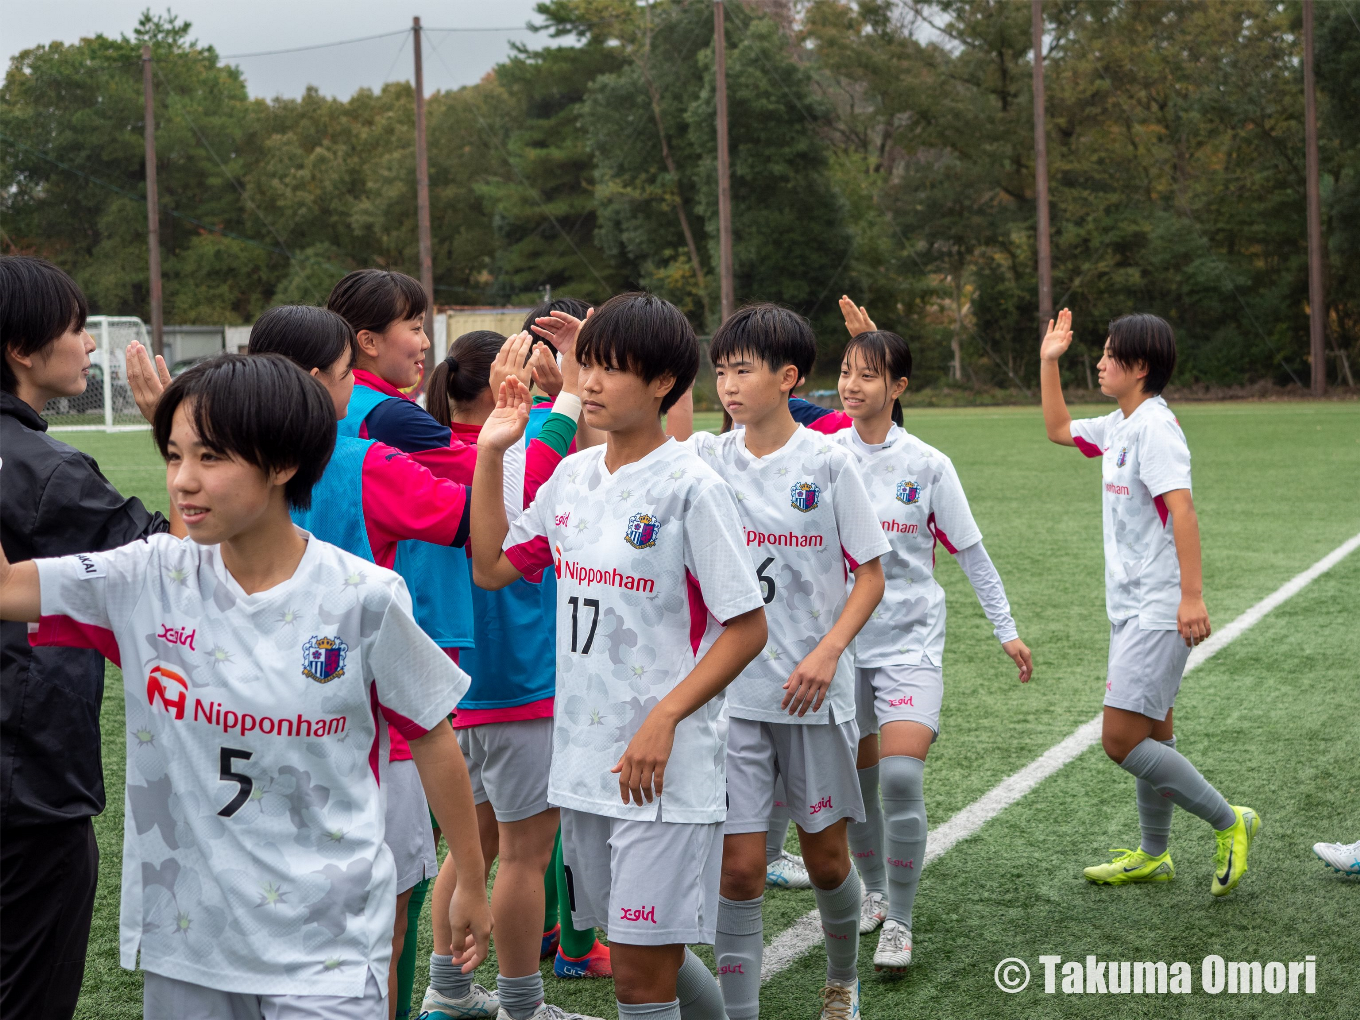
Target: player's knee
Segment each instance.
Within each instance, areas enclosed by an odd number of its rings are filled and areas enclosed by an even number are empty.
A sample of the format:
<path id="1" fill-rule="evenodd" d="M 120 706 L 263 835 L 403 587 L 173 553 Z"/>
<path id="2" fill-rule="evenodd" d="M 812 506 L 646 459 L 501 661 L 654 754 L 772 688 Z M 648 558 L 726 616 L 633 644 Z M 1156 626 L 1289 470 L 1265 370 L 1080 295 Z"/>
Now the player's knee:
<path id="1" fill-rule="evenodd" d="M 1102 747 L 1109 758 L 1117 764 L 1121 764 L 1132 748 L 1125 739 L 1118 735 L 1107 733 L 1102 733 Z"/>
<path id="2" fill-rule="evenodd" d="M 755 899 L 763 894 L 765 883 L 765 861 L 750 860 L 725 852 L 722 867 L 720 886 L 721 895 L 736 901 Z"/>
<path id="3" fill-rule="evenodd" d="M 804 863 L 813 884 L 819 888 L 828 889 L 837 887 L 844 881 L 851 867 L 848 848 L 845 844 L 826 843 L 812 846 L 802 846 Z"/>

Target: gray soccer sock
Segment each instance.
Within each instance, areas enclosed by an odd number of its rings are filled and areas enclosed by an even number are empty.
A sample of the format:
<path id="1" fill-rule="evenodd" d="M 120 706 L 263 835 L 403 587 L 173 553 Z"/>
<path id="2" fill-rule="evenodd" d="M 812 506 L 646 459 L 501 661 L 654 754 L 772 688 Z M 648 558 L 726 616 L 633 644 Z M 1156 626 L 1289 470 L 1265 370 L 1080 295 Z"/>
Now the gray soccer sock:
<path id="1" fill-rule="evenodd" d="M 1211 785 L 1183 755 L 1167 745 L 1148 737 L 1132 748 L 1120 766 L 1138 778 L 1145 780 L 1160 794 L 1169 794 L 1173 803 L 1203 819 L 1217 830 L 1225 829 L 1234 824 L 1236 816 L 1221 794 Z"/>
<path id="2" fill-rule="evenodd" d="M 913 757 L 897 755 L 883 758 L 880 764 L 882 771 L 882 796 L 886 818 L 886 833 L 888 884 L 888 918 L 910 928 L 912 923 L 912 913 L 925 854 L 928 828 L 923 792 L 924 761 Z"/>
<path id="3" fill-rule="evenodd" d="M 444 955 L 430 954 L 430 985 L 443 996 L 455 999 L 465 998 L 470 992 L 473 982 L 473 973 L 463 973 L 460 965 L 454 966 L 452 955 Z"/>
<path id="4" fill-rule="evenodd" d="M 845 881 L 832 891 L 814 887 L 815 900 L 819 911 L 827 953 L 827 980 L 847 982 L 857 980 L 857 960 L 859 945 L 859 925 L 862 895 L 862 887 L 857 871 L 852 867 Z"/>
<path id="5" fill-rule="evenodd" d="M 703 962 L 690 950 L 686 947 L 682 965 L 677 975 L 676 988 L 681 1020 L 728 1020 L 725 1010 L 723 996 L 716 979 Z"/>
<path id="6" fill-rule="evenodd" d="M 628 1004 L 616 1000 L 619 1020 L 681 1020 L 681 1007 L 678 999 L 667 1003 Z"/>
<path id="7" fill-rule="evenodd" d="M 714 947 L 722 993 L 728 1017 L 732 1020 L 750 1020 L 759 1016 L 760 975 L 763 958 L 763 927 L 762 914 L 763 896 L 751 900 L 735 901 L 720 896 Z"/>
<path id="8" fill-rule="evenodd" d="M 887 896 L 888 886 L 884 857 L 884 817 L 879 795 L 880 766 L 876 764 L 868 768 L 857 770 L 866 814 L 866 821 L 862 823 L 850 820 L 848 827 L 848 840 L 853 859 L 865 890 Z"/>
<path id="9" fill-rule="evenodd" d="M 1140 848 L 1152 857 L 1160 856 L 1167 848 L 1175 805 L 1170 798 L 1162 795 L 1146 780 L 1139 778 L 1136 782 L 1136 794 L 1141 832 Z M 1170 740 L 1160 742 L 1174 750 L 1177 744 L 1174 735 Z"/>
<path id="10" fill-rule="evenodd" d="M 497 976 L 497 988 L 500 1005 L 513 1020 L 527 1020 L 544 1000 L 544 988 L 542 975 L 538 970 L 528 975 L 516 977 Z"/>
<path id="11" fill-rule="evenodd" d="M 769 816 L 769 828 L 767 832 L 767 866 L 775 861 L 783 851 L 791 819 L 787 804 L 787 795 L 782 777 L 776 777 L 773 799 L 775 804 Z"/>

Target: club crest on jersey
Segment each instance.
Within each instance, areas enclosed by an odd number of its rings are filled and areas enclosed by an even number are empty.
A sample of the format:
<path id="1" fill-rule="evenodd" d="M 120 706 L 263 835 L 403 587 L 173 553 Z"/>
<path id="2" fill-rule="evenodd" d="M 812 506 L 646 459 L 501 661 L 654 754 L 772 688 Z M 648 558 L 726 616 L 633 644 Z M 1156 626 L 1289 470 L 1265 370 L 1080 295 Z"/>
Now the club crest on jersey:
<path id="1" fill-rule="evenodd" d="M 896 484 L 896 498 L 902 503 L 909 506 L 918 503 L 921 493 L 921 488 L 916 481 L 902 480 Z"/>
<path id="2" fill-rule="evenodd" d="M 624 538 L 629 544 L 639 550 L 655 546 L 661 523 L 655 516 L 645 512 L 641 512 L 630 516 Z"/>
<path id="3" fill-rule="evenodd" d="M 804 513 L 812 512 L 819 505 L 820 489 L 814 482 L 801 482 L 794 484 L 791 488 L 791 503 L 792 507 Z"/>
<path id="4" fill-rule="evenodd" d="M 1120 468 L 1124 467 L 1127 461 L 1128 448 L 1126 446 L 1121 448 L 1116 461 L 1116 467 Z"/>
<path id="5" fill-rule="evenodd" d="M 339 637 L 324 637 L 312 636 L 303 647 L 304 661 L 302 671 L 304 676 L 323 684 L 344 675 L 345 660 L 348 649 L 346 643 Z"/>

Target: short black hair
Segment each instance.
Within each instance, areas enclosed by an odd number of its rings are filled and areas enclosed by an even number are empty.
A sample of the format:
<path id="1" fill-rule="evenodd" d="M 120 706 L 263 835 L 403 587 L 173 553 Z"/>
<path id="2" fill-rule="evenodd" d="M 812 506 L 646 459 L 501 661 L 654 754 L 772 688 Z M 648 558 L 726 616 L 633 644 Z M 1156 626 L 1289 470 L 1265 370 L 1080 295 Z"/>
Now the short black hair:
<path id="1" fill-rule="evenodd" d="M 582 365 L 598 364 L 625 369 L 649 383 L 669 373 L 674 379 L 674 385 L 662 400 L 661 413 L 666 413 L 693 384 L 699 366 L 699 346 L 693 328 L 683 313 L 672 303 L 649 293 L 631 292 L 614 296 L 599 307 L 581 329 L 576 345 L 577 360 Z"/>
<path id="2" fill-rule="evenodd" d="M 521 331 L 532 332 L 531 328 L 539 317 L 548 317 L 552 311 L 562 311 L 584 321 L 593 305 L 582 299 L 570 297 L 559 297 L 548 301 L 542 302 L 529 312 L 521 326 Z"/>
<path id="3" fill-rule="evenodd" d="M 857 353 L 870 368 L 887 380 L 889 390 L 894 381 L 904 377 L 910 380 L 912 369 L 912 355 L 907 341 L 896 333 L 885 330 L 874 330 L 861 333 L 852 338 L 845 348 L 844 358 L 848 360 L 852 352 Z M 900 426 L 903 422 L 903 415 L 899 398 L 895 403 L 892 413 L 892 420 Z"/>
<path id="4" fill-rule="evenodd" d="M 0 353 L 0 389 L 12 393 L 16 391 L 18 380 L 6 356 L 10 351 L 25 356 L 40 352 L 65 333 L 83 329 L 88 316 L 88 305 L 85 297 L 73 279 L 61 269 L 44 259 L 31 256 L 0 256 Z"/>
<path id="5" fill-rule="evenodd" d="M 1108 351 L 1111 358 L 1129 370 L 1141 362 L 1147 367 L 1147 373 L 1142 382 L 1143 392 L 1153 396 L 1160 395 L 1170 380 L 1176 366 L 1176 349 L 1173 329 L 1163 318 L 1149 313 L 1131 313 L 1112 320 L 1108 327 Z"/>
<path id="6" fill-rule="evenodd" d="M 190 402 L 193 427 L 206 447 L 225 454 L 233 454 L 266 472 L 296 467 L 295 475 L 285 484 L 285 496 L 292 507 L 302 510 L 310 508 L 312 489 L 321 477 L 335 448 L 336 422 L 334 403 L 322 385 L 286 357 L 276 354 L 241 355 L 223 354 L 194 365 L 167 385 L 155 409 L 152 434 L 163 457 L 167 456 L 174 414 L 182 403 Z"/>
<path id="7" fill-rule="evenodd" d="M 257 320 L 251 330 L 247 350 L 249 354 L 277 354 L 286 357 L 309 373 L 313 369 L 327 370 L 348 352 L 350 368 L 354 364 L 358 351 L 355 331 L 343 317 L 332 311 L 314 306 L 284 305 L 267 309 Z"/>
<path id="8" fill-rule="evenodd" d="M 381 333 L 395 322 L 413 319 L 429 311 L 429 298 L 420 282 L 401 272 L 370 268 L 350 272 L 336 284 L 327 299 L 326 307 L 344 317 L 356 332 L 364 330 Z"/>
<path id="9" fill-rule="evenodd" d="M 727 319 L 712 336 L 709 348 L 710 359 L 715 366 L 722 361 L 745 357 L 762 362 L 775 372 L 786 365 L 793 365 L 798 369 L 800 383 L 809 375 L 816 358 L 816 337 L 808 320 L 797 313 L 773 303 L 759 303 L 743 307 Z"/>

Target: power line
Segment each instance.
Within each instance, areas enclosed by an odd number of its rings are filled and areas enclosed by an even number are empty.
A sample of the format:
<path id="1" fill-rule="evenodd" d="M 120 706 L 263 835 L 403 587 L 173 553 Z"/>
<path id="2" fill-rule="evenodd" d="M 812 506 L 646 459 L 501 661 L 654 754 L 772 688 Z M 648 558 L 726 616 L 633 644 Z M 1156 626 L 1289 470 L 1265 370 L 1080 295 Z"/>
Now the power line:
<path id="1" fill-rule="evenodd" d="M 231 54 L 219 54 L 219 59 L 227 60 L 276 55 L 330 48 L 399 35 L 409 33 L 409 28 L 395 31 L 371 35 L 328 43 L 273 50 Z"/>

